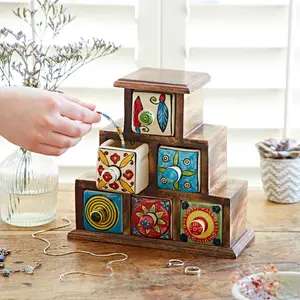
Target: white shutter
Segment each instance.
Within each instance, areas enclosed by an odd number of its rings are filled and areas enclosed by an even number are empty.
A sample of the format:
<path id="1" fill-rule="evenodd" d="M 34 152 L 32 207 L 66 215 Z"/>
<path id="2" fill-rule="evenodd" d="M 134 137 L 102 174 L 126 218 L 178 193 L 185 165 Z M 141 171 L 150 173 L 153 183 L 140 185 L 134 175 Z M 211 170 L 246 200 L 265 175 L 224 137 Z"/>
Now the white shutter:
<path id="1" fill-rule="evenodd" d="M 97 104 L 97 109 L 104 112 L 109 115 L 115 120 L 123 116 L 123 91 L 120 89 L 113 88 L 113 82 L 120 77 L 136 69 L 136 61 L 137 39 L 136 10 L 134 1 L 94 1 L 88 1 L 88 4 L 83 1 L 76 1 L 64 0 L 66 6 L 71 14 L 76 15 L 76 20 L 67 27 L 59 42 L 60 43 L 77 40 L 81 37 L 87 38 L 92 37 L 97 37 L 112 41 L 118 45 L 122 45 L 121 49 L 115 53 L 106 57 L 103 57 L 85 66 L 64 82 L 60 89 L 64 92 L 83 100 Z M 79 144 L 69 150 L 62 156 L 55 158 L 60 168 L 60 179 L 62 182 L 72 180 L 82 173 L 89 169 L 95 168 L 96 162 L 97 148 L 99 141 L 99 129 L 108 123 L 105 119 L 99 124 L 95 124 L 91 132 L 85 136 Z"/>
<path id="2" fill-rule="evenodd" d="M 56 43 L 62 44 L 78 40 L 82 37 L 86 38 L 95 37 L 114 42 L 117 45 L 122 45 L 121 49 L 113 54 L 99 59 L 84 67 L 62 84 L 60 90 L 83 100 L 97 104 L 97 109 L 103 111 L 114 119 L 123 118 L 124 106 L 123 89 L 113 88 L 113 82 L 119 78 L 133 71 L 142 66 L 159 67 L 160 63 L 160 0 L 148 1 L 122 0 L 61 0 L 60 3 L 65 5 L 69 12 L 76 16 L 76 20 L 65 28 L 61 37 Z M 80 143 L 60 157 L 54 158 L 60 167 L 60 182 L 71 182 L 84 172 L 95 169 L 97 151 L 99 140 L 99 129 L 109 123 L 104 119 L 101 123 L 94 125 L 92 131 L 82 139 Z M 10 14 L 10 10 L 19 6 L 19 1 L 0 1 L 0 26 L 9 26 L 13 24 L 15 29 L 19 29 L 14 16 Z M 0 160 L 7 156 L 15 147 L 2 139 L 0 143 Z"/>
<path id="3" fill-rule="evenodd" d="M 287 42 L 288 8 L 289 1 L 273 0 L 182 0 L 175 3 L 171 0 L 165 0 L 163 4 L 163 10 L 170 8 L 169 17 L 164 20 L 162 38 L 167 48 L 164 53 L 162 65 L 167 68 L 181 68 L 186 70 L 208 72 L 213 79 L 205 88 L 204 115 L 204 123 L 226 125 L 228 129 L 228 164 L 229 176 L 248 180 L 250 185 L 260 185 L 259 168 L 259 156 L 254 144 L 260 140 L 268 137 L 281 138 L 283 133 L 284 119 L 284 102 Z M 168 36 L 171 29 L 182 42 L 173 43 L 174 36 Z"/>
<path id="4" fill-rule="evenodd" d="M 65 30 L 65 35 L 59 42 L 63 43 L 84 36 L 96 36 L 123 45 L 120 51 L 87 66 L 64 83 L 62 90 L 83 100 L 96 103 L 98 109 L 105 112 L 115 119 L 123 116 L 123 89 L 113 88 L 113 81 L 140 67 L 145 66 L 208 72 L 212 77 L 212 81 L 205 87 L 204 118 L 205 123 L 225 125 L 228 127 L 228 159 L 229 175 L 248 180 L 250 185 L 261 184 L 259 173 L 259 156 L 255 147 L 257 141 L 268 137 L 281 138 L 289 128 L 291 137 L 300 138 L 299 98 L 300 94 L 299 84 L 300 56 L 300 38 L 296 42 L 298 50 L 293 53 L 293 62 L 297 67 L 293 67 L 293 87 L 292 100 L 289 104 L 289 110 L 285 111 L 287 99 L 285 98 L 289 0 L 127 0 L 63 0 L 62 2 L 78 18 Z M 94 169 L 99 129 L 108 123 L 104 119 L 75 147 L 62 156 L 56 159 L 61 168 L 61 181 L 72 182 L 80 173 Z M 0 25 L 18 27 L 10 11 L 18 4 L 26 5 L 27 1 L 0 1 Z M 11 150 L 11 146 L 0 141 L 0 159 Z M 298 8 L 296 34 L 300 28 L 299 6 Z"/>
<path id="5" fill-rule="evenodd" d="M 293 6 L 291 25 L 292 25 L 291 36 L 290 67 L 289 71 L 290 75 L 289 78 L 290 82 L 291 92 L 289 102 L 288 110 L 286 111 L 289 130 L 291 131 L 286 133 L 289 134 L 294 138 L 300 141 L 300 79 L 300 38 L 299 34 L 300 30 L 300 2 L 297 0 L 293 2 Z"/>
<path id="6" fill-rule="evenodd" d="M 78 17 L 74 22 L 78 27 L 69 28 L 69 37 L 75 37 L 87 35 L 97 36 L 106 40 L 111 40 L 117 44 L 121 44 L 122 48 L 114 54 L 104 58 L 100 58 L 97 62 L 84 68 L 64 84 L 62 90 L 83 100 L 95 103 L 100 111 L 104 112 L 115 120 L 123 117 L 124 111 L 124 89 L 113 88 L 113 82 L 118 79 L 142 66 L 159 67 L 159 39 L 159 10 L 158 1 L 147 2 L 127 0 L 113 1 L 74 1 L 66 0 L 68 9 Z M 92 171 L 95 169 L 97 152 L 99 140 L 99 129 L 109 124 L 104 118 L 100 124 L 94 125 L 92 130 L 76 147 L 69 149 L 67 153 L 56 159 L 60 167 L 60 182 L 71 182 L 81 174 L 88 170 Z"/>

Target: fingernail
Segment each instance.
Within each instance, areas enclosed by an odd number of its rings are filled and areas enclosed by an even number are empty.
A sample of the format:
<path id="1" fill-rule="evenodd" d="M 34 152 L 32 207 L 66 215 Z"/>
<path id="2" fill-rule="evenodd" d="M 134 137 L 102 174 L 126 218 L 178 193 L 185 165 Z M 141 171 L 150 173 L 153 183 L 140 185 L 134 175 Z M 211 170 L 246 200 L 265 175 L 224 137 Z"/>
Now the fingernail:
<path id="1" fill-rule="evenodd" d="M 101 120 L 101 115 L 97 114 L 96 113 L 95 120 L 97 120 L 97 122 L 100 122 Z"/>

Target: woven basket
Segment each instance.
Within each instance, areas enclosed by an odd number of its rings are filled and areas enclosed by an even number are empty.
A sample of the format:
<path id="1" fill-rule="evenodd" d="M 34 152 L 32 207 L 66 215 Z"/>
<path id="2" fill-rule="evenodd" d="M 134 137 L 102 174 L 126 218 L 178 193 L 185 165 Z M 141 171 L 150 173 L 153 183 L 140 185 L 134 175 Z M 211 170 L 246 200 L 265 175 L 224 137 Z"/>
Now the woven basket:
<path id="1" fill-rule="evenodd" d="M 261 173 L 262 181 L 265 194 L 268 200 L 279 203 L 295 203 L 300 201 L 300 159 L 277 159 L 265 158 L 261 157 L 260 159 Z"/>

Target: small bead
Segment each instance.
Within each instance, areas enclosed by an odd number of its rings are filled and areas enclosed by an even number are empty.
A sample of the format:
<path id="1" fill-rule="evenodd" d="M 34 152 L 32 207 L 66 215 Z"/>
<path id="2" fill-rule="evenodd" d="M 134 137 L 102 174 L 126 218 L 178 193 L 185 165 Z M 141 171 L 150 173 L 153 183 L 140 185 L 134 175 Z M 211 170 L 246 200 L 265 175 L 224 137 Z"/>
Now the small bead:
<path id="1" fill-rule="evenodd" d="M 4 252 L 5 254 L 3 255 L 7 255 L 11 253 L 11 249 L 9 248 L 4 248 Z"/>
<path id="2" fill-rule="evenodd" d="M 4 269 L 2 272 L 2 274 L 4 277 L 8 277 L 10 275 L 10 271 L 8 269 Z"/>
<path id="3" fill-rule="evenodd" d="M 5 256 L 4 255 L 0 255 L 0 262 L 3 262 L 5 260 Z"/>
<path id="4" fill-rule="evenodd" d="M 34 268 L 30 266 L 25 266 L 24 271 L 24 272 L 28 274 L 32 274 L 34 272 Z"/>
<path id="5" fill-rule="evenodd" d="M 0 263 L 0 269 L 3 269 L 4 267 L 4 263 Z"/>

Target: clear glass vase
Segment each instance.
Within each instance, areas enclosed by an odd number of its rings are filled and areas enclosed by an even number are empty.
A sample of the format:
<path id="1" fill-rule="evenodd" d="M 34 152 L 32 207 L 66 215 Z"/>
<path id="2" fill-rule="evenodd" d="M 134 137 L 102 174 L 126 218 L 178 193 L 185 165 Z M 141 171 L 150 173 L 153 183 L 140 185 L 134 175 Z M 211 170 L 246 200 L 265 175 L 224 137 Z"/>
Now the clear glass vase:
<path id="1" fill-rule="evenodd" d="M 59 173 L 57 165 L 51 157 L 42 155 L 28 151 L 22 148 L 18 149 L 0 163 L 0 203 L 1 217 L 4 222 L 13 226 L 30 227 L 44 225 L 54 220 L 56 216 L 56 211 Z"/>

